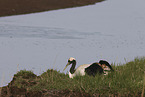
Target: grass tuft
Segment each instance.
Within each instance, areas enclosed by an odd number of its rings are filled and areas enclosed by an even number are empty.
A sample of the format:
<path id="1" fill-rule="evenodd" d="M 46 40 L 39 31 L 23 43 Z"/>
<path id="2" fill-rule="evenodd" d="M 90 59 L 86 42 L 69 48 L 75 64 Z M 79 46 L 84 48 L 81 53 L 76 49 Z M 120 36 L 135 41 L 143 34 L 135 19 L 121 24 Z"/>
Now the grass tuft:
<path id="1" fill-rule="evenodd" d="M 31 71 L 21 70 L 16 74 L 15 73 L 14 77 L 18 77 L 21 76 L 26 79 L 30 79 L 28 78 L 32 77 L 30 78 L 35 77 L 38 75 L 36 75 Z"/>

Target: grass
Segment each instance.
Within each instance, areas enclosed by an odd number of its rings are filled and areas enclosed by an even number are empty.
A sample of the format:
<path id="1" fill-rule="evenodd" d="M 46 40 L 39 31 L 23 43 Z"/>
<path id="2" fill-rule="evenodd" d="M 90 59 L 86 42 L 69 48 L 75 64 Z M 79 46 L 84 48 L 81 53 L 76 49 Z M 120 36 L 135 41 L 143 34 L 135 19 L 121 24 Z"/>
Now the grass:
<path id="1" fill-rule="evenodd" d="M 30 71 L 22 70 L 16 74 L 15 73 L 15 77 L 21 76 L 20 78 L 15 81 L 15 85 L 19 87 L 24 87 L 28 89 L 26 90 L 66 90 L 83 92 L 88 93 L 91 95 L 96 96 L 140 96 L 144 97 L 145 95 L 144 91 L 145 83 L 145 71 L 144 73 L 145 67 L 145 58 L 137 58 L 133 61 L 129 62 L 128 63 L 117 66 L 114 63 L 113 67 L 115 70 L 115 72 L 111 73 L 110 74 L 106 76 L 102 75 L 97 75 L 96 77 L 92 77 L 87 75 L 82 77 L 75 77 L 74 79 L 70 79 L 68 76 L 68 74 L 60 73 L 59 71 L 55 70 L 48 70 L 39 76 L 38 77 Z M 34 83 L 32 86 L 31 83 Z"/>

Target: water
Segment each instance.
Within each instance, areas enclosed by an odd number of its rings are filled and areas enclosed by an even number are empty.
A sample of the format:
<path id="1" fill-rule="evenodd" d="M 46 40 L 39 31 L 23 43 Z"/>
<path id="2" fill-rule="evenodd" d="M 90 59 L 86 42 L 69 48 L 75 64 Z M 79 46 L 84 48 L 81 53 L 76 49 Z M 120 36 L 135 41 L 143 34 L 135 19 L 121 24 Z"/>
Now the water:
<path id="1" fill-rule="evenodd" d="M 145 11 L 144 13 L 145 5 L 144 7 L 145 1 L 143 0 L 138 1 L 136 0 L 107 0 L 109 1 L 102 2 L 95 5 L 88 6 L 76 8 L 72 8 L 53 11 L 31 14 L 6 17 L 0 17 L 0 76 L 0 80 L 1 86 L 7 85 L 11 80 L 14 74 L 19 70 L 31 70 L 38 75 L 44 72 L 48 69 L 55 69 L 62 71 L 66 64 L 69 57 L 75 57 L 77 61 L 77 66 L 83 64 L 87 64 L 95 62 L 101 59 L 105 59 L 110 63 L 122 64 L 132 60 L 137 57 L 145 56 L 145 51 L 144 53 L 145 45 Z M 65 73 L 70 69 L 68 68 L 63 72 Z"/>

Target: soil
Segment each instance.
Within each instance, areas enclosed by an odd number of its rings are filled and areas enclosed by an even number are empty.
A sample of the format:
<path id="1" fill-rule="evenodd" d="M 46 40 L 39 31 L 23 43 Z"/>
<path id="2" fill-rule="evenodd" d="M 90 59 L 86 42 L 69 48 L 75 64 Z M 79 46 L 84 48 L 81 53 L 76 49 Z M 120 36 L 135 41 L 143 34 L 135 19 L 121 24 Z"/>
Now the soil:
<path id="1" fill-rule="evenodd" d="M 13 15 L 24 14 L 38 12 L 46 11 L 51 10 L 61 9 L 66 8 L 75 7 L 87 5 L 94 4 L 98 2 L 104 1 L 106 0 L 0 0 L 0 16 L 6 16 Z"/>
<path id="2" fill-rule="evenodd" d="M 18 76 L 14 75 L 13 80 L 6 86 L 2 87 L 0 93 L 0 97 L 92 97 L 88 94 L 83 92 L 78 91 L 64 90 L 49 90 L 45 89 L 41 90 L 33 90 L 33 91 L 29 89 L 31 87 L 39 83 L 35 80 L 40 78 L 40 77 L 35 75 L 35 74 L 28 75 L 26 74 L 22 74 L 24 75 L 20 75 Z M 22 86 L 19 86 L 18 83 L 22 85 Z M 23 85 L 25 87 L 22 87 Z M 20 81 L 18 80 L 21 79 Z"/>

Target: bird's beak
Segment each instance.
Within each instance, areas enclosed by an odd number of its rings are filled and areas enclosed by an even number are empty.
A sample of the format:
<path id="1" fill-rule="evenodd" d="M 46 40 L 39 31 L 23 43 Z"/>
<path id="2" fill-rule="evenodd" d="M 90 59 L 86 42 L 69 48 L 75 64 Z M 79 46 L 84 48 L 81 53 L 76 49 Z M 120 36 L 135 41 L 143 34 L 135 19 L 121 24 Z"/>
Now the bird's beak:
<path id="1" fill-rule="evenodd" d="M 66 66 L 70 65 L 70 63 L 69 61 L 63 70 L 63 71 L 68 67 Z"/>

